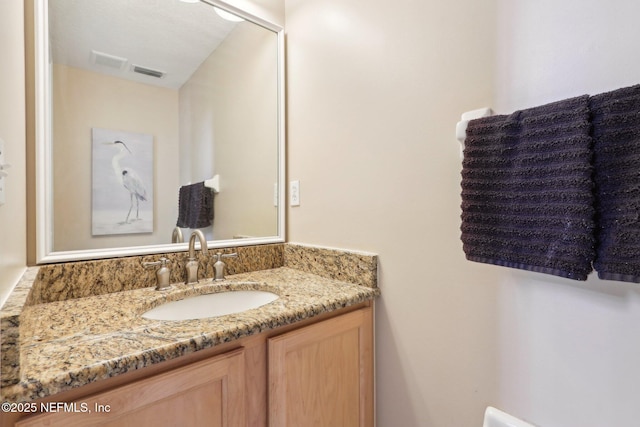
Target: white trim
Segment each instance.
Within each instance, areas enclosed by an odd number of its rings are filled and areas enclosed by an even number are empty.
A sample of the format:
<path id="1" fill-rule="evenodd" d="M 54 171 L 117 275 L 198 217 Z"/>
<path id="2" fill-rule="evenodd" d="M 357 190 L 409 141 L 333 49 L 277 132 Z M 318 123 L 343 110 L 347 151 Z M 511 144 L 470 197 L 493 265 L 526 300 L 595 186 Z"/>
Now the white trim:
<path id="1" fill-rule="evenodd" d="M 36 172 L 36 258 L 38 262 L 52 251 L 52 235 L 53 225 L 51 196 L 52 192 L 52 178 L 51 165 L 52 161 L 49 130 L 50 126 L 50 108 L 51 98 L 50 94 L 51 88 L 49 63 L 50 59 L 50 54 L 48 38 L 49 31 L 48 26 L 48 3 L 44 0 L 36 0 L 34 7 L 35 73 L 35 136 L 36 154 L 35 158 Z"/>

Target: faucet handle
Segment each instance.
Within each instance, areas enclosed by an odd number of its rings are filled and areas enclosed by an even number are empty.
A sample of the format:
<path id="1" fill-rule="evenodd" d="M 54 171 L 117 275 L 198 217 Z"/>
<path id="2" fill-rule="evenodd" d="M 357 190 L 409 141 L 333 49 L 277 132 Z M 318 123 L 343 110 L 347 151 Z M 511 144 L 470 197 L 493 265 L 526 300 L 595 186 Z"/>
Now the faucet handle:
<path id="1" fill-rule="evenodd" d="M 142 262 L 142 265 L 146 268 L 150 268 L 154 266 L 157 266 L 166 267 L 167 264 L 171 262 L 170 260 L 165 257 L 161 257 L 158 261 L 152 262 Z"/>
<path id="2" fill-rule="evenodd" d="M 213 255 L 216 262 L 214 264 L 214 281 L 220 281 L 225 279 L 224 274 L 225 263 L 221 260 L 224 258 L 234 258 L 238 257 L 238 253 L 224 254 L 219 252 Z"/>
<path id="3" fill-rule="evenodd" d="M 224 258 L 234 258 L 238 257 L 238 253 L 224 254 L 220 252 L 218 252 L 211 256 L 215 259 L 216 262 L 222 262 L 220 261 Z"/>
<path id="4" fill-rule="evenodd" d="M 156 279 L 157 281 L 156 290 L 164 290 L 170 288 L 170 270 L 167 264 L 172 262 L 165 257 L 161 257 L 158 261 L 152 262 L 142 262 L 142 264 L 145 268 L 149 268 L 157 266 L 161 266 L 156 271 Z"/>

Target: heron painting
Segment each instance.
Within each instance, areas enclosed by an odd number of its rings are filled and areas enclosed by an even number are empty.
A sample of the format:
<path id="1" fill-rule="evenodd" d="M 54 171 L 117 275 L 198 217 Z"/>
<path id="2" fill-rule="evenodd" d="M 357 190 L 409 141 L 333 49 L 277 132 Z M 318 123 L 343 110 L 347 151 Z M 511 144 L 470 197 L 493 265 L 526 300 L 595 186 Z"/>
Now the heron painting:
<path id="1" fill-rule="evenodd" d="M 153 135 L 96 128 L 92 128 L 92 235 L 105 235 L 141 233 L 153 232 Z"/>

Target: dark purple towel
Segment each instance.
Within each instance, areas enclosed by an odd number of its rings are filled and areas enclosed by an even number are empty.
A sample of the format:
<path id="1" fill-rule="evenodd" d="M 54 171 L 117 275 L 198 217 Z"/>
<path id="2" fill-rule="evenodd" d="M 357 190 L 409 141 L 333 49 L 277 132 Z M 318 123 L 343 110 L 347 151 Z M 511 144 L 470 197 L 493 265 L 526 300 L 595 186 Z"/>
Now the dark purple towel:
<path id="1" fill-rule="evenodd" d="M 592 115 L 594 147 L 594 179 L 596 187 L 596 209 L 598 213 L 598 226 L 596 232 L 598 245 L 594 267 L 601 279 L 615 280 L 640 283 L 640 85 L 593 96 L 590 100 Z"/>
<path id="2" fill-rule="evenodd" d="M 469 260 L 550 274 L 578 280 L 585 280 L 592 269 L 591 263 L 594 257 L 594 217 L 590 125 L 588 103 L 589 97 L 585 95 L 505 115 L 493 116 L 470 121 L 467 130 L 462 175 L 462 237 L 464 252 Z"/>
<path id="3" fill-rule="evenodd" d="M 204 185 L 204 181 L 190 185 L 182 186 L 179 191 L 179 214 L 177 222 L 177 227 L 190 228 L 194 229 L 211 226 L 214 215 L 213 206 L 213 191 Z"/>

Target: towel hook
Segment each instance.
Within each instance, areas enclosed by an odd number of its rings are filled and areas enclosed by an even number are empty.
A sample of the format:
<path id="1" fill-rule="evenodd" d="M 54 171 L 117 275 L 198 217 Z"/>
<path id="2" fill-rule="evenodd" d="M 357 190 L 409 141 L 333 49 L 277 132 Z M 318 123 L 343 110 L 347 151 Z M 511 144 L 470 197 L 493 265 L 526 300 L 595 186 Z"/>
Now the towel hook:
<path id="1" fill-rule="evenodd" d="M 493 115 L 493 109 L 486 107 L 466 112 L 461 115 L 461 121 L 457 122 L 456 127 L 456 139 L 461 143 L 460 151 L 460 155 L 462 159 L 463 156 L 464 144 L 466 137 L 466 131 L 469 121 L 475 119 L 491 116 Z"/>
<path id="2" fill-rule="evenodd" d="M 219 193 L 220 188 L 219 175 L 216 174 L 210 179 L 204 181 L 205 186 L 212 189 L 214 193 Z"/>

